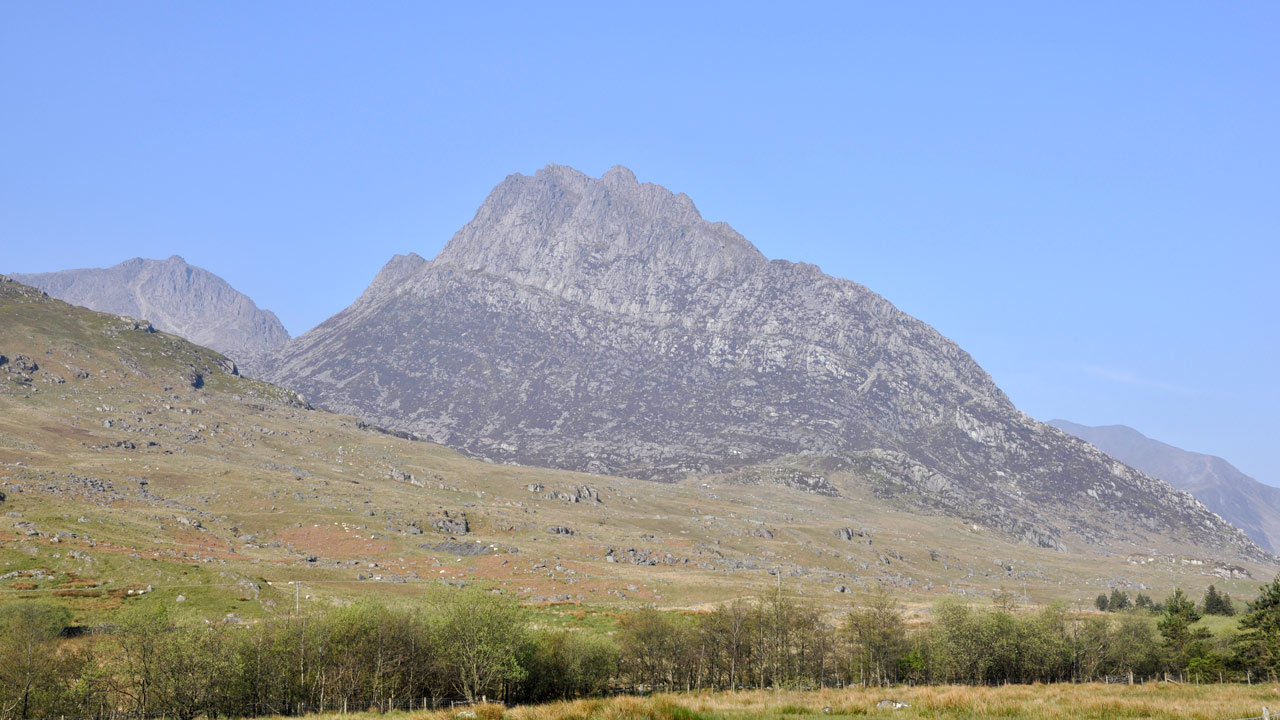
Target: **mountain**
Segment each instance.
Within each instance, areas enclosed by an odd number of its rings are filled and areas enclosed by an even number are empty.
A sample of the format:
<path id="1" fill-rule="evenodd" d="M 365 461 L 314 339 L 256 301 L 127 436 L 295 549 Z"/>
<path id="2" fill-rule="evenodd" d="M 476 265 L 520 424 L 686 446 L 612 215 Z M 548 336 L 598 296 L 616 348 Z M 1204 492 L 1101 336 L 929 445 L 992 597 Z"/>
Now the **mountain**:
<path id="1" fill-rule="evenodd" d="M 253 301 L 213 273 L 190 264 L 176 254 L 165 260 L 134 258 L 109 268 L 78 269 L 38 274 L 13 274 L 15 280 L 41 289 L 59 299 L 95 310 L 147 320 L 156 327 L 227 355 L 247 373 L 254 374 L 259 370 L 265 357 L 288 342 L 289 334 L 273 312 L 258 308 Z"/>
<path id="2" fill-rule="evenodd" d="M 354 304 L 285 346 L 264 377 L 305 393 L 322 406 L 496 461 L 669 481 L 716 476 L 746 483 L 781 481 L 823 492 L 834 476 L 851 477 L 883 498 L 918 512 L 951 515 L 1042 547 L 1145 545 L 1161 534 L 1249 555 L 1262 551 L 1191 497 L 1117 462 L 1086 443 L 1020 413 L 988 375 L 957 345 L 861 285 L 824 274 L 813 265 L 768 259 L 727 224 L 704 221 L 689 197 L 638 180 L 621 166 L 596 179 L 568 167 L 550 165 L 530 177 L 515 173 L 502 182 L 434 260 L 397 255 Z"/>
<path id="3" fill-rule="evenodd" d="M 1166 482 L 1176 488 L 1190 493 L 1229 522 L 1245 531 L 1253 541 L 1272 553 L 1280 549 L 1280 489 L 1262 483 L 1248 476 L 1220 457 L 1184 450 L 1149 438 L 1133 428 L 1121 425 L 1090 427 L 1055 418 L 1049 424 L 1082 439 L 1134 468 Z"/>
<path id="4" fill-rule="evenodd" d="M 77 307 L 0 276 L 0 568 L 0 596 L 46 598 L 70 607 L 81 625 L 109 623 L 121 607 L 159 602 L 176 618 L 234 622 L 364 598 L 387 602 L 420 602 L 426 586 L 474 584 L 541 605 L 538 615 L 555 625 L 592 615 L 588 622 L 612 623 L 610 608 L 650 605 L 691 608 L 784 586 L 832 614 L 845 612 L 858 596 L 884 586 L 922 606 L 945 594 L 981 601 L 1016 587 L 1038 603 L 1058 601 L 1085 606 L 1112 587 L 1139 589 L 1159 597 L 1178 587 L 1198 593 L 1210 584 L 1239 596 L 1256 591 L 1256 578 L 1275 575 L 1272 561 L 1241 558 L 1238 545 L 1200 546 L 1167 534 L 1152 534 L 1142 548 L 1084 545 L 1067 552 L 1030 545 L 987 527 L 902 509 L 857 472 L 831 471 L 823 482 L 794 466 L 747 484 L 741 476 L 703 477 L 672 483 L 482 462 L 438 445 L 402 438 L 347 416 L 311 409 L 290 391 L 232 373 L 226 358 L 149 325 Z"/>

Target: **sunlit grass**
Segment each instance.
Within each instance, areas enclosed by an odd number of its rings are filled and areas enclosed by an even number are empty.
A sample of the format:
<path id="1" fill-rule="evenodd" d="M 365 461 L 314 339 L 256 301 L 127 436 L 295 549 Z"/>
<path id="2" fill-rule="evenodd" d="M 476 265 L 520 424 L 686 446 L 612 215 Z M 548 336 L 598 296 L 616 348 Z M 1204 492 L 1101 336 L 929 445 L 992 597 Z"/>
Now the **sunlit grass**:
<path id="1" fill-rule="evenodd" d="M 1125 718 L 1163 720 L 1227 720 L 1259 716 L 1263 707 L 1280 708 L 1280 688 L 1269 685 L 1218 685 L 1182 686 L 1174 684 L 1154 683 L 1138 686 L 1091 684 L 1019 685 L 995 687 L 937 686 L 907 688 L 833 689 L 814 691 L 752 691 L 661 694 L 648 697 L 625 696 L 568 701 L 508 708 L 491 703 L 472 707 L 476 720 L 755 720 L 821 717 L 890 717 L 903 720 L 918 718 L 1064 720 Z M 407 720 L 457 720 L 464 708 L 428 712 L 392 713 Z M 877 709 L 877 703 L 888 698 L 908 703 L 910 707 L 897 710 Z"/>

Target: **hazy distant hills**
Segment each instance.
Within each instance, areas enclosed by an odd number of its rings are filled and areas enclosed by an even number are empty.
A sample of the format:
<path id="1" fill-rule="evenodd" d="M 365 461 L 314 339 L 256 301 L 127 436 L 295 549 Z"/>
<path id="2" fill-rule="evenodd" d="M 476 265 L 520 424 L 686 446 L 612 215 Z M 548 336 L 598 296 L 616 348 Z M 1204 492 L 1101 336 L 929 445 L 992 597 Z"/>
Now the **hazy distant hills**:
<path id="1" fill-rule="evenodd" d="M 1233 524 L 1242 529 L 1257 543 L 1272 552 L 1280 547 L 1280 489 L 1266 485 L 1246 475 L 1222 458 L 1184 450 L 1149 438 L 1133 428 L 1121 425 L 1090 427 L 1055 418 L 1050 424 L 1086 441 L 1120 460 L 1181 490 L 1189 492 L 1211 509 Z"/>
<path id="2" fill-rule="evenodd" d="M 1141 546 L 1162 534 L 1251 555 L 1259 549 L 1190 496 L 1136 471 L 1082 441 L 1021 414 L 967 352 L 861 285 L 824 274 L 813 265 L 768 259 L 729 226 L 704 220 L 688 197 L 637 180 L 623 167 L 595 179 L 568 167 L 550 165 L 531 177 L 515 174 L 501 183 L 434 261 L 411 255 L 394 257 L 355 304 L 286 345 L 265 376 L 297 389 L 330 409 L 352 413 L 493 460 L 663 480 L 712 475 L 748 482 L 793 471 L 799 486 L 822 489 L 827 475 L 848 474 L 888 501 L 920 511 L 961 517 L 1043 547 L 1126 542 Z"/>
<path id="3" fill-rule="evenodd" d="M 274 313 L 257 307 L 253 300 L 236 290 L 223 279 L 174 255 L 165 260 L 135 258 L 106 269 L 78 269 L 38 274 L 15 274 L 10 276 L 20 282 L 40 288 L 56 298 L 95 310 L 148 320 L 157 328 L 218 351 L 231 358 L 246 372 L 254 374 L 260 369 L 264 356 L 280 347 L 289 339 L 289 335 Z"/>

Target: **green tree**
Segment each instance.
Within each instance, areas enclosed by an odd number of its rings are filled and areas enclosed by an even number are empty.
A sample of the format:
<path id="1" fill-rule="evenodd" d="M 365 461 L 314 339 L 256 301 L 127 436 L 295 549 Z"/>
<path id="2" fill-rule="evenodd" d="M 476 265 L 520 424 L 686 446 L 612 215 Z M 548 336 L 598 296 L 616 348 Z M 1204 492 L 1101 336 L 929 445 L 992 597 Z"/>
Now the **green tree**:
<path id="1" fill-rule="evenodd" d="M 1108 596 L 1104 593 L 1100 593 L 1095 600 L 1095 605 L 1099 611 L 1106 612 L 1109 607 L 1109 601 Z"/>
<path id="2" fill-rule="evenodd" d="M 1128 594 L 1118 588 L 1112 590 L 1108 603 L 1108 610 L 1111 612 L 1120 612 L 1132 606 Z"/>
<path id="3" fill-rule="evenodd" d="M 483 697 L 501 699 L 508 685 L 519 682 L 525 678 L 526 671 L 519 661 L 526 653 L 529 640 L 525 611 L 512 599 L 468 588 L 462 592 L 449 591 L 438 596 L 436 638 L 456 690 L 470 701 Z"/>
<path id="4" fill-rule="evenodd" d="M 522 689 L 522 700 L 528 702 L 542 702 L 602 694 L 618 671 L 619 649 L 609 638 L 583 632 L 558 630 L 538 633 L 527 661 L 529 671 Z"/>
<path id="5" fill-rule="evenodd" d="M 1243 631 L 1235 640 L 1237 656 L 1246 667 L 1263 670 L 1273 675 L 1280 670 L 1280 575 L 1270 583 L 1262 587 L 1258 597 L 1248 605 L 1246 613 L 1240 618 L 1239 627 Z"/>
<path id="6" fill-rule="evenodd" d="M 983 632 L 979 619 L 971 607 L 958 597 L 945 597 L 934 605 L 934 621 L 927 632 L 927 655 L 931 682 L 979 684 L 985 682 L 984 670 L 988 664 L 985 660 L 991 654 L 987 645 L 988 639 Z"/>
<path id="7" fill-rule="evenodd" d="M 749 675 L 752 662 L 753 636 L 755 632 L 755 614 L 747 602 L 741 599 L 719 605 L 712 613 L 703 617 L 700 626 L 704 644 L 712 650 L 709 665 L 712 683 L 721 687 L 737 688 Z"/>
<path id="8" fill-rule="evenodd" d="M 1008 679 L 1021 682 L 1051 682 L 1069 677 L 1072 663 L 1072 647 L 1067 630 L 1068 614 L 1063 606 L 1054 604 L 1035 612 L 1017 617 L 1018 641 L 1016 652 L 1016 676 Z"/>
<path id="9" fill-rule="evenodd" d="M 1100 616 L 1080 616 L 1073 619 L 1068 628 L 1071 656 L 1072 678 L 1080 680 L 1092 680 L 1105 673 L 1105 666 L 1111 642 L 1109 618 Z"/>
<path id="10" fill-rule="evenodd" d="M 64 687 L 61 676 L 57 641 L 61 632 L 70 622 L 70 613 L 66 608 L 49 603 L 25 601 L 0 607 L 0 719 L 29 717 L 34 713 L 45 715 L 53 714 Z"/>
<path id="11" fill-rule="evenodd" d="M 1154 631 L 1147 617 L 1132 613 L 1119 613 L 1109 633 L 1110 640 L 1106 658 L 1110 670 L 1119 673 L 1138 673 L 1142 674 L 1154 672 L 1158 664 L 1159 644 Z"/>
<path id="12" fill-rule="evenodd" d="M 1201 619 L 1201 614 L 1196 608 L 1194 603 L 1178 588 L 1164 603 L 1164 612 L 1157 624 L 1157 628 L 1164 639 L 1164 644 L 1174 668 L 1185 669 L 1191 659 L 1201 653 L 1203 642 L 1211 636 L 1207 629 L 1192 626 Z"/>
<path id="13" fill-rule="evenodd" d="M 156 712 L 158 688 L 165 652 L 166 635 L 171 628 L 167 612 L 162 605 L 151 603 L 129 607 L 120 614 L 104 658 L 115 671 L 107 676 L 115 695 L 128 712 L 144 717 Z"/>
<path id="14" fill-rule="evenodd" d="M 691 655 L 691 646 L 701 643 L 685 618 L 665 613 L 650 607 L 628 613 L 620 619 L 618 627 L 618 641 L 622 651 L 621 668 L 634 686 L 646 686 L 650 688 L 673 689 L 691 685 L 688 661 Z"/>
<path id="15" fill-rule="evenodd" d="M 1202 604 L 1204 614 L 1208 615 L 1231 616 L 1235 614 L 1234 608 L 1230 600 L 1230 596 L 1224 593 L 1218 593 L 1215 587 L 1211 584 L 1206 592 Z"/>
<path id="16" fill-rule="evenodd" d="M 150 706 L 163 716 L 180 720 L 190 720 L 203 715 L 211 715 L 226 687 L 228 665 L 226 648 L 227 642 L 225 627 L 220 625 L 201 625 L 169 629 L 161 637 L 150 696 Z"/>
<path id="17" fill-rule="evenodd" d="M 899 663 L 907 649 L 906 627 L 900 608 L 888 592 L 881 587 L 865 606 L 851 610 L 846 616 L 843 632 L 848 654 L 847 677 L 865 685 L 889 685 L 897 682 Z"/>

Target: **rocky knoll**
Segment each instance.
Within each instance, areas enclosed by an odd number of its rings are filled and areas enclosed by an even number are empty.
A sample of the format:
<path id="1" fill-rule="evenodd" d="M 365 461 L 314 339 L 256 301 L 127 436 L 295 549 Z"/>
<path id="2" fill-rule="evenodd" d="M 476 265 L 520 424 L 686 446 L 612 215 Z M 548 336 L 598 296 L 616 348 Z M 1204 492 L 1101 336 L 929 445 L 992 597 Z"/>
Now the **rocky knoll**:
<path id="1" fill-rule="evenodd" d="M 1018 411 L 987 374 L 957 345 L 861 285 L 824 274 L 816 266 L 768 259 L 729 226 L 703 220 L 690 198 L 635 179 L 630 171 L 616 167 L 598 179 L 552 164 L 531 177 L 516 174 L 496 187 L 476 215 L 431 262 L 414 255 L 394 257 L 355 304 L 286 345 L 266 375 L 328 406 L 489 459 L 664 480 L 735 471 L 782 461 L 810 470 L 845 474 L 908 506 L 974 520 L 1038 545 L 1060 547 L 1076 538 L 1096 544 L 1170 536 L 1247 555 L 1262 551 L 1193 499 Z"/>
<path id="2" fill-rule="evenodd" d="M 56 298 L 98 311 L 146 319 L 162 330 L 215 350 L 231 358 L 247 373 L 255 374 L 266 356 L 282 346 L 290 336 L 273 312 L 258 308 L 250 298 L 236 290 L 223 279 L 174 255 L 166 260 L 135 258 L 109 268 L 78 269 L 38 274 L 15 274 L 11 276 L 16 281 L 40 288 Z"/>

